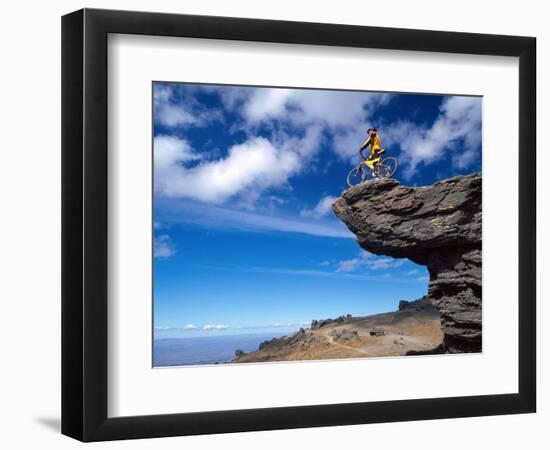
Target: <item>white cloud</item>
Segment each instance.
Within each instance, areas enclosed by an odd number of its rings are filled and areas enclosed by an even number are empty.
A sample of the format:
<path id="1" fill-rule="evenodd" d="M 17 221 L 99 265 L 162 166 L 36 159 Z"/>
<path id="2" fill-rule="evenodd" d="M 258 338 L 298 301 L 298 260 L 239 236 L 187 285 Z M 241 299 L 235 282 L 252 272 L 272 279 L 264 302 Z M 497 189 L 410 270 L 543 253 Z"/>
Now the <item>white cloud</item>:
<path id="1" fill-rule="evenodd" d="M 276 121 L 281 122 L 284 126 L 305 127 L 315 124 L 330 132 L 333 138 L 332 149 L 336 154 L 346 161 L 356 156 L 358 147 L 366 139 L 366 129 L 370 126 L 379 125 L 372 122 L 375 111 L 381 106 L 385 105 L 393 98 L 392 94 L 372 92 L 362 92 L 298 89 L 264 88 L 260 89 L 243 88 L 221 89 L 218 92 L 226 108 L 243 113 L 244 123 L 239 126 L 249 133 L 253 133 L 255 127 L 261 123 L 267 123 L 276 128 Z"/>
<path id="2" fill-rule="evenodd" d="M 228 325 L 220 324 L 208 324 L 203 326 L 203 330 L 225 330 L 229 328 L 229 326 Z"/>
<path id="3" fill-rule="evenodd" d="M 338 272 L 350 272 L 354 271 L 362 265 L 364 264 L 364 263 L 363 259 L 359 257 L 360 258 L 355 258 L 347 260 L 341 261 L 338 265 L 337 269 L 335 270 Z"/>
<path id="4" fill-rule="evenodd" d="M 266 138 L 255 138 L 244 143 L 231 147 L 226 158 L 204 163 L 192 168 L 184 168 L 181 164 L 181 153 L 174 153 L 174 157 L 165 167 L 161 167 L 162 172 L 155 177 L 158 182 L 157 187 L 160 192 L 169 197 L 178 197 L 189 198 L 209 203 L 220 203 L 248 188 L 262 189 L 267 187 L 283 185 L 290 174 L 296 172 L 299 166 L 299 159 L 295 153 L 276 149 Z"/>
<path id="5" fill-rule="evenodd" d="M 292 97 L 292 91 L 287 89 L 273 89 L 266 88 L 262 89 L 256 89 L 245 104 L 243 110 L 243 114 L 248 121 L 256 122 L 270 118 L 275 118 L 280 116 L 285 113 L 287 100 Z"/>
<path id="6" fill-rule="evenodd" d="M 369 124 L 365 121 L 355 123 L 357 125 L 353 127 L 343 128 L 336 131 L 333 136 L 333 151 L 339 155 L 344 161 L 353 161 L 357 162 L 360 158 L 358 150 L 367 137 L 366 131 L 369 127 Z"/>
<path id="7" fill-rule="evenodd" d="M 174 328 L 169 326 L 155 326 L 154 329 L 156 331 L 169 331 L 174 330 Z"/>
<path id="8" fill-rule="evenodd" d="M 154 157 L 155 171 L 159 172 L 159 175 L 162 175 L 163 171 L 169 170 L 174 163 L 180 163 L 202 159 L 201 155 L 195 154 L 187 140 L 179 138 L 175 136 L 163 135 L 159 135 L 154 138 Z"/>
<path id="9" fill-rule="evenodd" d="M 261 232 L 277 232 L 300 233 L 317 236 L 351 239 L 356 238 L 341 221 L 335 220 L 318 219 L 314 220 L 271 215 L 214 206 L 208 206 L 193 202 L 166 200 L 171 203 L 161 209 L 169 212 L 162 216 L 163 223 L 188 223 L 200 225 L 211 229 L 256 231 Z"/>
<path id="10" fill-rule="evenodd" d="M 286 275 L 301 277 L 314 277 L 340 279 L 372 281 L 383 281 L 392 280 L 392 282 L 409 284 L 416 281 L 415 279 L 407 278 L 393 277 L 389 272 L 379 273 L 375 275 L 369 275 L 362 273 L 356 273 L 340 271 L 317 270 L 311 269 L 289 269 L 277 268 L 251 267 L 229 268 L 209 266 L 208 269 L 227 270 L 254 273 Z"/>
<path id="11" fill-rule="evenodd" d="M 175 254 L 175 249 L 173 245 L 169 236 L 167 235 L 160 235 L 154 238 L 154 244 L 153 253 L 155 258 L 169 258 Z"/>
<path id="12" fill-rule="evenodd" d="M 391 94 L 362 92 L 323 90 L 303 89 L 264 88 L 241 92 L 241 98 L 245 97 L 243 111 L 244 118 L 252 123 L 268 120 L 276 119 L 289 121 L 296 125 L 306 125 L 312 123 L 323 123 L 330 127 L 348 127 L 356 122 L 365 120 L 379 106 L 388 102 L 391 98 Z"/>
<path id="13" fill-rule="evenodd" d="M 243 143 L 235 145 L 230 148 L 226 157 L 211 161 L 203 161 L 192 167 L 185 167 L 183 163 L 200 159 L 185 140 L 174 137 L 160 136 L 154 140 L 155 164 L 155 186 L 157 193 L 167 197 L 192 199 L 207 203 L 222 203 L 231 198 L 240 195 L 246 198 L 248 193 L 248 202 L 254 202 L 266 189 L 285 186 L 291 176 L 299 172 L 318 145 L 321 137 L 321 130 L 317 127 L 309 127 L 301 138 L 290 138 L 286 135 L 275 139 L 275 144 L 262 137 L 253 137 Z"/>
<path id="14" fill-rule="evenodd" d="M 155 122 L 166 127 L 206 126 L 213 121 L 223 121 L 223 116 L 222 112 L 212 108 L 205 108 L 191 96 L 185 96 L 174 101 L 174 88 L 170 86 L 160 84 L 156 84 L 154 88 L 154 116 Z"/>
<path id="15" fill-rule="evenodd" d="M 171 100 L 173 89 L 167 86 L 160 86 L 156 85 L 154 91 L 154 115 L 155 121 L 165 126 L 170 127 L 189 125 L 193 125 L 198 123 L 198 119 L 190 112 L 184 104 L 173 104 Z"/>
<path id="16" fill-rule="evenodd" d="M 416 269 L 412 269 L 414 270 L 411 270 L 405 273 L 406 276 L 411 276 L 416 275 L 420 272 Z"/>
<path id="17" fill-rule="evenodd" d="M 290 328 L 309 327 L 312 321 L 302 321 L 295 323 L 279 323 L 264 325 L 248 325 L 236 327 L 239 329 L 250 330 L 268 329 L 277 328 Z"/>
<path id="18" fill-rule="evenodd" d="M 332 211 L 332 205 L 337 198 L 333 196 L 323 196 L 312 210 L 307 209 L 303 209 L 300 213 L 302 217 L 308 217 L 319 218 L 328 214 Z"/>
<path id="19" fill-rule="evenodd" d="M 183 328 L 183 330 L 195 330 L 199 328 L 196 325 L 192 324 L 186 324 Z"/>
<path id="20" fill-rule="evenodd" d="M 400 121 L 384 127 L 381 131 L 382 145 L 387 148 L 398 146 L 402 149 L 399 155 L 400 163 L 406 167 L 404 173 L 406 177 L 411 177 L 419 163 L 429 164 L 442 159 L 448 152 L 452 152 L 451 158 L 455 167 L 462 169 L 469 167 L 476 160 L 478 148 L 481 142 L 481 99 L 477 97 L 459 97 L 455 96 L 446 98 L 441 105 L 439 115 L 431 126 L 419 125 L 409 121 Z"/>
<path id="21" fill-rule="evenodd" d="M 158 110 L 155 115 L 155 119 L 162 124 L 169 127 L 197 124 L 198 120 L 191 113 L 186 110 L 181 106 L 176 106 L 168 104 L 163 104 Z"/>
<path id="22" fill-rule="evenodd" d="M 329 127 L 348 127 L 352 126 L 361 120 L 366 120 L 378 106 L 385 104 L 391 99 L 391 95 L 382 93 L 364 93 L 344 91 L 325 91 L 299 90 L 296 93 L 296 102 L 305 114 L 305 116 L 326 122 Z"/>
<path id="23" fill-rule="evenodd" d="M 348 260 L 344 260 L 338 263 L 336 270 L 336 272 L 351 272 L 355 271 L 361 267 L 366 267 L 371 270 L 391 269 L 400 267 L 405 263 L 405 259 L 396 259 L 388 257 L 381 257 L 364 251 L 359 254 L 359 256 Z"/>

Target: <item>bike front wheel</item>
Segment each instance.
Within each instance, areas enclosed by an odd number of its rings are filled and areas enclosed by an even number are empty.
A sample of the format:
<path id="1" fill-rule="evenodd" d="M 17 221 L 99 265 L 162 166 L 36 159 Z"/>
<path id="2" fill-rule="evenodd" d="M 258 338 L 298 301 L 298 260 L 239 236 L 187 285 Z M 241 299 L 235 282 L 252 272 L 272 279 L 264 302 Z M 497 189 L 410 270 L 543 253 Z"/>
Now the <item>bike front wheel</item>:
<path id="1" fill-rule="evenodd" d="M 377 172 L 378 176 L 385 178 L 391 177 L 396 173 L 398 165 L 397 159 L 393 157 L 388 157 L 383 159 L 379 165 Z"/>
<path id="2" fill-rule="evenodd" d="M 362 183 L 363 182 L 364 182 L 366 176 L 366 172 L 364 168 L 360 165 L 351 170 L 348 174 L 347 178 L 347 182 L 348 186 L 352 187 Z"/>

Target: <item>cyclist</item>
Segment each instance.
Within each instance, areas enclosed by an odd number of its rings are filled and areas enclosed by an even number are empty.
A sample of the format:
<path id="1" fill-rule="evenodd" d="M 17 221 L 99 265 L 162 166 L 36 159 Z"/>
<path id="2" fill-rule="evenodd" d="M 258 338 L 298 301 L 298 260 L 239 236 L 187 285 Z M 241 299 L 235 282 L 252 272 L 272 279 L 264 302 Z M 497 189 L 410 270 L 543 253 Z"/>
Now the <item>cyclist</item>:
<path id="1" fill-rule="evenodd" d="M 360 146 L 359 153 L 364 160 L 364 164 L 368 166 L 373 174 L 374 176 L 374 167 L 380 160 L 381 155 L 385 150 L 381 146 L 381 140 L 376 128 L 369 128 L 367 132 L 369 136 L 365 142 Z M 363 151 L 370 146 L 370 153 L 367 158 L 364 156 Z"/>

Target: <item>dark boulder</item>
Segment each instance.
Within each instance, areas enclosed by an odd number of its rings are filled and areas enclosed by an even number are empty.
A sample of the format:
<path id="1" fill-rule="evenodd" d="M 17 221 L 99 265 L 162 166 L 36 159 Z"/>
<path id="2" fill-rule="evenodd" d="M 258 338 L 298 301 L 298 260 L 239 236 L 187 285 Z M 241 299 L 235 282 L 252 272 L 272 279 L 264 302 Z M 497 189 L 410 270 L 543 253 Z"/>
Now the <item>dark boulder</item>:
<path id="1" fill-rule="evenodd" d="M 349 330 L 345 328 L 341 328 L 332 330 L 330 334 L 334 341 L 338 342 L 342 342 L 347 343 L 359 339 L 359 333 L 355 330 Z"/>
<path id="2" fill-rule="evenodd" d="M 385 331 L 383 328 L 375 327 L 370 330 L 370 335 L 373 336 L 383 336 L 385 335 Z"/>

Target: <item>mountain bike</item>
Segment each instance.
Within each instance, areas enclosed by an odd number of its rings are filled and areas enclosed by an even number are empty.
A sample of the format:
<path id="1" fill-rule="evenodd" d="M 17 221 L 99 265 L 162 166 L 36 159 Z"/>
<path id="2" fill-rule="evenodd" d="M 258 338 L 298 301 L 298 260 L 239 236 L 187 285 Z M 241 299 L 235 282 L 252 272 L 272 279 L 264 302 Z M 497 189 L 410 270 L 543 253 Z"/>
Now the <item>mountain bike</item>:
<path id="1" fill-rule="evenodd" d="M 393 176 L 397 170 L 398 162 L 395 157 L 387 157 L 382 159 L 383 150 L 373 159 L 363 159 L 358 166 L 354 168 L 348 173 L 347 180 L 347 184 L 351 187 L 355 186 L 364 182 L 369 174 L 373 178 L 388 178 Z"/>

